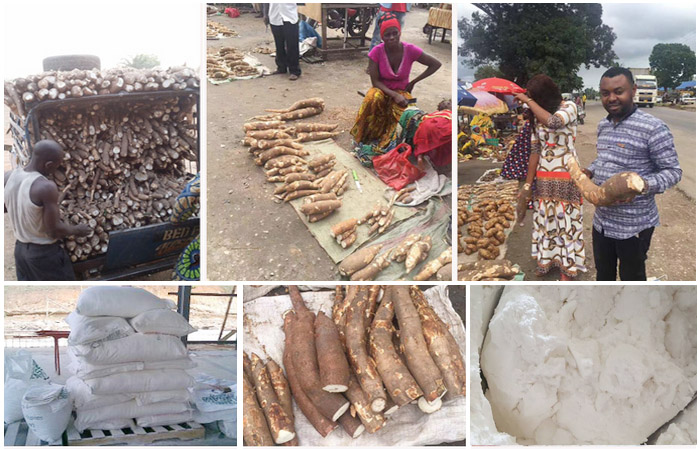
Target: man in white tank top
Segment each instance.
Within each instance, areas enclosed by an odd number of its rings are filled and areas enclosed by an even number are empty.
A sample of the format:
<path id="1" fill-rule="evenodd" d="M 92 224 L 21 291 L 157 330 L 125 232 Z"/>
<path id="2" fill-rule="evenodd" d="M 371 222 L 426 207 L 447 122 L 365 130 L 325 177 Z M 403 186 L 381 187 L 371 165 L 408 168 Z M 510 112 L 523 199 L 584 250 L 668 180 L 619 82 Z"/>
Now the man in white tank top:
<path id="1" fill-rule="evenodd" d="M 34 145 L 30 162 L 25 168 L 18 168 L 5 174 L 4 203 L 16 238 L 15 251 L 16 272 L 18 281 L 49 281 L 76 280 L 70 259 L 60 242 L 66 236 L 88 236 L 92 231 L 86 224 L 70 225 L 61 220 L 58 202 L 59 195 L 57 185 L 47 178 L 61 165 L 64 153 L 59 144 L 51 140 L 41 140 Z"/>

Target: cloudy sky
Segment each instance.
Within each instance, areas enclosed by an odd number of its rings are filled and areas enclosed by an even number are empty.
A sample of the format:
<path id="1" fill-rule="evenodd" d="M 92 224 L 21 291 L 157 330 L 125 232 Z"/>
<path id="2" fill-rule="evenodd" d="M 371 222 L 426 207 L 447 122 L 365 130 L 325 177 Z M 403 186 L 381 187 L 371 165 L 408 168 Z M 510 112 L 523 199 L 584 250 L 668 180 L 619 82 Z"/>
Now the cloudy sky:
<path id="1" fill-rule="evenodd" d="M 186 64 L 195 68 L 200 67 L 203 13 L 199 2 L 169 3 L 124 0 L 123 2 L 74 2 L 66 1 L 44 2 L 23 2 L 17 1 L 3 2 L 5 43 L 4 56 L 4 78 L 10 79 L 42 72 L 42 59 L 48 56 L 72 54 L 92 54 L 100 57 L 102 68 L 113 68 L 124 58 L 129 58 L 141 53 L 157 55 L 163 67 Z"/>
<path id="2" fill-rule="evenodd" d="M 622 66 L 630 67 L 649 67 L 648 59 L 654 45 L 658 43 L 682 43 L 688 45 L 692 50 L 696 51 L 696 12 L 694 2 L 670 3 L 603 3 L 603 22 L 613 28 L 617 38 L 614 44 L 614 49 Z M 596 87 L 605 68 L 587 70 L 582 65 L 579 75 L 583 78 L 585 87 Z M 471 81 L 475 69 L 459 63 L 459 78 Z M 479 10 L 470 4 L 460 3 L 458 7 L 459 17 L 468 16 Z"/>

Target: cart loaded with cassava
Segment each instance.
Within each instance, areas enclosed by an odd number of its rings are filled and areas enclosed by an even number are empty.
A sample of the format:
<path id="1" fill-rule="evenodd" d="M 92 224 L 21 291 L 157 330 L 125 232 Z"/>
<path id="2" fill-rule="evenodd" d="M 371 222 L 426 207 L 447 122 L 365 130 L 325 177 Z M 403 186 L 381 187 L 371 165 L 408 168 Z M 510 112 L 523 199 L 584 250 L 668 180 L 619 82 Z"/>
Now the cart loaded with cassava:
<path id="1" fill-rule="evenodd" d="M 244 353 L 243 391 L 244 395 L 243 436 L 246 445 L 423 445 L 463 439 L 466 432 L 466 370 L 464 362 L 466 339 L 462 322 L 452 308 L 444 287 L 431 288 L 433 302 L 416 286 L 355 286 L 337 286 L 335 292 L 301 294 L 296 286 L 289 286 L 290 311 L 286 298 L 274 297 L 253 300 L 244 304 L 247 317 L 246 329 L 249 354 Z M 417 426 L 423 427 L 421 433 L 406 432 Z"/>
<path id="2" fill-rule="evenodd" d="M 179 201 L 178 196 L 191 178 L 198 172 L 199 152 L 199 80 L 196 70 L 184 67 L 166 69 L 99 69 L 99 63 L 67 66 L 57 56 L 44 60 L 44 73 L 4 82 L 5 104 L 10 108 L 10 129 L 13 139 L 13 165 L 23 167 L 30 161 L 32 145 L 43 139 L 55 140 L 65 149 L 65 161 L 52 177 L 59 189 L 59 204 L 63 220 L 73 224 L 88 224 L 94 232 L 86 237 L 68 237 L 64 243 L 79 278 L 120 278 L 172 268 L 181 250 L 199 234 L 199 218 L 191 218 L 171 224 L 171 216 Z"/>

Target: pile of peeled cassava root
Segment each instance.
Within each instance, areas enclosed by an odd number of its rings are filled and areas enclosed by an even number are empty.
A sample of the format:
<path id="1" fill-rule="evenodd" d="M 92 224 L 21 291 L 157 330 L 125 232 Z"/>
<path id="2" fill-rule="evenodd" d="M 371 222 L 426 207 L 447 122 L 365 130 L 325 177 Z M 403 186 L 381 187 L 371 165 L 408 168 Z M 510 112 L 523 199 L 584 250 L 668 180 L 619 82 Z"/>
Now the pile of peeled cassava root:
<path id="1" fill-rule="evenodd" d="M 173 203 L 187 181 L 186 162 L 197 160 L 197 125 L 194 119 L 196 100 L 194 95 L 186 93 L 177 97 L 76 105 L 56 104 L 55 108 L 42 110 L 39 120 L 40 135 L 33 139 L 53 139 L 66 151 L 65 161 L 52 177 L 59 189 L 59 203 L 62 214 L 71 224 L 88 224 L 95 231 L 87 237 L 69 237 L 64 243 L 73 262 L 106 252 L 109 232 L 168 221 Z M 185 67 L 166 70 L 75 70 L 67 72 L 49 72 L 5 83 L 6 104 L 24 120 L 27 110 L 41 101 L 111 93 L 175 90 L 199 86 L 196 71 Z"/>
<path id="2" fill-rule="evenodd" d="M 342 195 L 347 190 L 348 176 L 348 169 L 337 167 L 334 155 L 320 153 L 311 155 L 302 143 L 336 137 L 340 132 L 334 131 L 338 124 L 310 123 L 291 123 L 292 121 L 306 118 L 321 114 L 325 107 L 323 98 L 310 98 L 296 102 L 288 108 L 280 110 L 268 109 L 271 115 L 256 116 L 244 124 L 243 129 L 246 134 L 243 143 L 255 159 L 256 164 L 264 169 L 268 182 L 283 183 L 275 189 L 275 196 L 285 202 L 299 198 L 306 197 L 300 209 L 310 222 L 317 222 L 327 217 L 342 206 Z"/>
<path id="3" fill-rule="evenodd" d="M 206 33 L 208 39 L 217 39 L 220 37 L 234 37 L 238 36 L 238 33 L 230 28 L 222 24 L 212 21 L 207 21 L 207 27 Z"/>
<path id="4" fill-rule="evenodd" d="M 508 181 L 510 182 L 473 185 L 461 185 L 458 189 L 458 233 L 459 251 L 469 255 L 477 252 L 479 259 L 487 260 L 494 260 L 500 256 L 500 246 L 505 243 L 506 237 L 505 231 L 510 228 L 515 219 L 515 211 L 514 204 L 518 189 L 518 181 Z M 463 235 L 462 228 L 466 226 L 467 236 Z"/>
<path id="5" fill-rule="evenodd" d="M 339 424 L 350 437 L 356 438 L 364 432 L 373 433 L 386 426 L 391 414 L 400 408 L 412 408 L 414 403 L 424 413 L 433 413 L 441 408 L 443 397 L 447 400 L 466 396 L 466 368 L 459 346 L 446 325 L 430 306 L 419 288 L 406 286 L 348 286 L 344 292 L 341 286 L 337 287 L 331 318 L 322 312 L 314 313 L 307 308 L 296 286 L 289 286 L 293 308 L 284 315 L 284 334 L 283 370 L 271 359 L 265 364 L 256 353 L 244 358 L 244 396 L 243 429 L 245 445 L 300 444 L 294 425 L 292 399 L 319 434 L 326 438 Z"/>
<path id="6" fill-rule="evenodd" d="M 224 47 L 217 49 L 209 49 L 207 55 L 207 76 L 210 80 L 217 81 L 225 81 L 232 78 L 251 77 L 259 76 L 262 72 L 258 68 L 251 66 L 248 62 L 244 60 L 245 55 L 234 47 Z"/>

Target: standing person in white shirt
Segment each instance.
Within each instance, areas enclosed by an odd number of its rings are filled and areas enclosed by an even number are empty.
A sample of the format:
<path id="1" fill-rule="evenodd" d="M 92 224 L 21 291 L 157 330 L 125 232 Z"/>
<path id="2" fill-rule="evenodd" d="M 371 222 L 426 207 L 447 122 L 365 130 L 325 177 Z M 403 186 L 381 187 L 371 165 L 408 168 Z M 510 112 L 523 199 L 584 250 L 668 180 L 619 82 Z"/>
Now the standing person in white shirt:
<path id="1" fill-rule="evenodd" d="M 272 33 L 274 37 L 276 49 L 276 56 L 275 61 L 278 69 L 273 74 L 285 74 L 289 73 L 289 80 L 296 80 L 301 74 L 301 70 L 299 64 L 299 19 L 296 3 L 263 3 L 263 9 L 264 21 L 271 26 Z"/>

